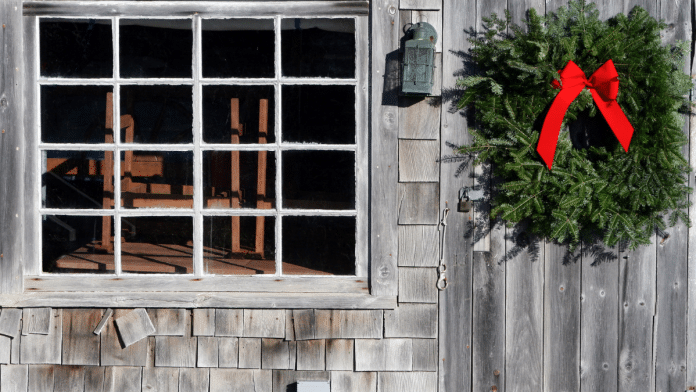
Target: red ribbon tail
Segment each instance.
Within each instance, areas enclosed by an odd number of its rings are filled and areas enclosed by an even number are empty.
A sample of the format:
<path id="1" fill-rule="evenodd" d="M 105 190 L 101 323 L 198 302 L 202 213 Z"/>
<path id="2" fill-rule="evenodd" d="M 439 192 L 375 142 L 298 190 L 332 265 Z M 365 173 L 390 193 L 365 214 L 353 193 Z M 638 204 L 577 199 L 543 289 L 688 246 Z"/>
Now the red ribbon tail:
<path id="1" fill-rule="evenodd" d="M 601 96 L 593 89 L 591 91 L 595 102 L 597 106 L 615 135 L 626 152 L 628 152 L 634 129 L 617 102 L 614 100 L 603 100 Z"/>
<path id="2" fill-rule="evenodd" d="M 537 151 L 551 170 L 553 162 L 561 126 L 566 113 L 570 105 L 573 101 L 585 87 L 584 85 L 578 85 L 576 86 L 563 88 L 556 96 L 545 118 L 540 135 L 537 147 Z"/>

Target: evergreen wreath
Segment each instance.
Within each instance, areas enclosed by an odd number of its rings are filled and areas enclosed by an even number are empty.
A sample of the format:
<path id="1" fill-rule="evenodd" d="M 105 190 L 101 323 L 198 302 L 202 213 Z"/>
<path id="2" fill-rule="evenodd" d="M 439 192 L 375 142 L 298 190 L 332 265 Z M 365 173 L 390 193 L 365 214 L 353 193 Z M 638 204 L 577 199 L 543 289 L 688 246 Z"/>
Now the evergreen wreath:
<path id="1" fill-rule="evenodd" d="M 628 16 L 619 14 L 606 22 L 599 20 L 595 5 L 581 0 L 558 10 L 556 14 L 543 18 L 531 9 L 524 29 L 511 23 L 509 12 L 504 20 L 494 15 L 484 19 L 486 31 L 482 36 L 472 39 L 471 57 L 477 70 L 476 74 L 458 80 L 458 85 L 465 88 L 458 103 L 458 109 L 473 108 L 475 119 L 472 145 L 460 147 L 459 153 L 476 155 L 475 164 L 490 161 L 499 186 L 493 201 L 492 216 L 500 216 L 510 224 L 526 220 L 529 232 L 560 242 L 569 242 L 573 248 L 583 239 L 601 239 L 610 247 L 620 242 L 633 249 L 650 242 L 655 229 L 665 230 L 667 221 L 671 227 L 680 219 L 689 225 L 688 216 L 683 209 L 689 207 L 687 180 L 689 166 L 682 153 L 688 140 L 683 133 L 684 114 L 690 111 L 688 95 L 693 83 L 682 70 L 688 42 L 663 47 L 659 35 L 665 24 L 654 19 L 643 8 L 635 7 Z M 542 123 L 559 90 L 560 81 L 559 72 L 572 60 L 588 77 L 610 59 L 614 61 L 620 82 L 617 101 L 634 129 L 628 153 L 619 143 L 598 108 L 586 87 L 568 108 L 559 137 L 552 168 L 547 167 L 536 150 Z M 591 124 L 583 128 L 580 123 Z"/>

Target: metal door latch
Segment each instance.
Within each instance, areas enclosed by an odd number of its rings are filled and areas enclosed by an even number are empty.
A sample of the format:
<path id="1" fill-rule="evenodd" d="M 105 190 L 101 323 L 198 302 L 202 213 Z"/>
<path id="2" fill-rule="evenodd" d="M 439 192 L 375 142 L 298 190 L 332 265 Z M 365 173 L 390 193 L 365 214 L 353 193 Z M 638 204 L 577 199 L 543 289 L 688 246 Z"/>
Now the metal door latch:
<path id="1" fill-rule="evenodd" d="M 475 189 L 471 187 L 462 187 L 459 191 L 459 196 L 458 209 L 457 207 L 458 212 L 469 212 L 473 206 L 473 202 L 480 201 L 484 199 L 484 193 L 483 189 Z"/>

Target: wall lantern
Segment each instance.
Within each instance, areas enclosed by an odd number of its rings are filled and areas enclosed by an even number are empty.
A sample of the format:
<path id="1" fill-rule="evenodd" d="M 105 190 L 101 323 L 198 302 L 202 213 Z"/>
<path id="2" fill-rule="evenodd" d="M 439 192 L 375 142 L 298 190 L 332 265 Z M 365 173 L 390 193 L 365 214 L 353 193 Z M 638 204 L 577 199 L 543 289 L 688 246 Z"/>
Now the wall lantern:
<path id="1" fill-rule="evenodd" d="M 403 75 L 402 86 L 402 93 L 406 95 L 429 95 L 433 86 L 434 70 L 434 61 L 435 45 L 437 41 L 437 33 L 434 27 L 428 23 L 424 22 L 419 22 L 412 25 L 406 32 L 406 38 L 410 38 L 405 43 L 402 74 Z"/>

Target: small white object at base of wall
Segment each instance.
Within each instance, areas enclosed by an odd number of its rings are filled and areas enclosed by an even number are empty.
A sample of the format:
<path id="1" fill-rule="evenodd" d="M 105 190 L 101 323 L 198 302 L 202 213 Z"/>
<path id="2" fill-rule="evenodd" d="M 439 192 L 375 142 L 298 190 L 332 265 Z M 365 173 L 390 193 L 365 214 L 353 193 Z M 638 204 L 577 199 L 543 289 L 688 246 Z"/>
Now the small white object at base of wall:
<path id="1" fill-rule="evenodd" d="M 297 381 L 297 392 L 330 392 L 330 383 L 327 381 Z"/>

